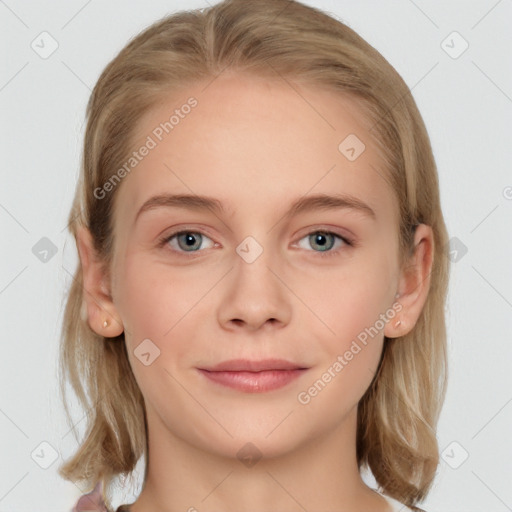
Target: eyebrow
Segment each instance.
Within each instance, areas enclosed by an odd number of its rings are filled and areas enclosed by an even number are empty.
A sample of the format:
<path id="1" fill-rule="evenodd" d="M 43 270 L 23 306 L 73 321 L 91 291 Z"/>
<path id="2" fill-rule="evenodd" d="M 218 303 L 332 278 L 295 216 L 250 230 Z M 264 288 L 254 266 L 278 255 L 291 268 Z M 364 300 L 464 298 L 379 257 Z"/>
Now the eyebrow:
<path id="1" fill-rule="evenodd" d="M 285 214 L 283 218 L 287 219 L 299 214 L 320 209 L 324 210 L 347 209 L 356 211 L 376 221 L 376 213 L 370 206 L 354 196 L 345 194 L 337 194 L 333 195 L 323 194 L 315 194 L 302 197 L 294 201 L 289 209 Z M 170 208 L 181 208 L 196 211 L 200 211 L 209 210 L 216 214 L 221 214 L 226 212 L 222 202 L 217 199 L 208 196 L 191 194 L 161 194 L 152 197 L 145 202 L 138 211 L 134 220 L 134 224 L 142 213 L 151 210 L 163 207 Z"/>

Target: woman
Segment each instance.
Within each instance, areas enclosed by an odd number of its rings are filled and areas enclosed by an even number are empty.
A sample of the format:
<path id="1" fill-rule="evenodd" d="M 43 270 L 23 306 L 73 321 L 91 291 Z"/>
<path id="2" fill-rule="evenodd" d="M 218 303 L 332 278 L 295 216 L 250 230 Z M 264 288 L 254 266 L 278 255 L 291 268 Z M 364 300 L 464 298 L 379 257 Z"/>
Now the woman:
<path id="1" fill-rule="evenodd" d="M 442 253 L 448 239 L 440 205 L 437 173 L 426 129 L 409 90 L 392 66 L 351 29 L 316 9 L 286 0 L 227 0 L 207 9 L 179 13 L 162 19 L 131 40 L 100 76 L 88 104 L 82 173 L 69 219 L 81 259 L 65 310 L 61 367 L 90 416 L 88 431 L 76 454 L 59 469 L 62 477 L 96 487 L 76 505 L 75 510 L 110 510 L 113 479 L 130 474 L 142 455 L 145 462 L 144 486 L 135 503 L 116 510 L 135 512 L 158 510 L 345 510 L 353 512 L 416 510 L 431 488 L 439 459 L 435 429 L 444 397 L 446 380 L 446 339 L 444 313 L 449 261 Z M 360 477 L 362 469 L 370 468 L 380 488 L 372 490 Z"/>

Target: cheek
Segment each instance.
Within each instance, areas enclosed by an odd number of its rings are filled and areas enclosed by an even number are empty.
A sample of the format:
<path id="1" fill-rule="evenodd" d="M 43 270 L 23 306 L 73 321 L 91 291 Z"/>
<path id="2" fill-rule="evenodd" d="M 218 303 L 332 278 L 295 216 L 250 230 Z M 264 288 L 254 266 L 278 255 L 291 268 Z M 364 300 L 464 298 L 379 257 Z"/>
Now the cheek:
<path id="1" fill-rule="evenodd" d="M 310 275 L 300 277 L 301 286 L 298 290 L 298 295 L 305 298 L 304 302 L 314 314 L 309 316 L 310 326 L 314 321 L 318 329 L 325 331 L 325 338 L 330 340 L 331 351 L 336 350 L 341 351 L 346 347 L 361 333 L 375 325 L 379 331 L 384 329 L 379 317 L 391 306 L 388 299 L 391 295 L 392 273 L 387 260 L 367 253 L 345 264 L 340 265 L 339 269 L 332 267 L 323 270 L 312 279 Z"/>
<path id="2" fill-rule="evenodd" d="M 207 294 L 218 279 L 209 269 L 172 268 L 139 255 L 126 259 L 122 270 L 119 275 L 117 293 L 119 300 L 115 302 L 125 327 L 126 341 L 131 357 L 141 342 L 146 339 L 150 340 L 160 349 L 159 362 L 171 371 L 179 366 L 188 364 L 188 360 L 193 353 L 199 318 L 203 323 L 206 319 L 211 320 L 212 312 L 211 306 L 207 309 L 208 300 L 212 296 Z M 204 353 L 204 348 L 199 347 L 195 353 Z M 132 360 L 132 365 L 138 362 Z"/>
<path id="3" fill-rule="evenodd" d="M 362 270 L 352 266 L 348 272 L 333 273 L 330 277 L 328 295 L 315 283 L 313 294 L 316 298 L 313 308 L 323 322 L 311 315 L 306 328 L 313 332 L 317 330 L 326 334 L 316 337 L 319 341 L 318 352 L 320 358 L 318 368 L 307 384 L 312 387 L 305 390 L 306 394 L 311 388 L 311 413 L 327 417 L 328 410 L 333 412 L 332 421 L 339 421 L 351 407 L 357 404 L 368 388 L 378 367 L 382 352 L 384 340 L 383 331 L 385 324 L 380 316 L 388 309 L 389 284 L 384 275 L 382 267 L 366 265 Z M 338 404 L 333 410 L 332 404 Z"/>
<path id="4" fill-rule="evenodd" d="M 172 268 L 142 255 L 131 255 L 126 258 L 118 280 L 118 298 L 117 305 L 123 321 L 127 320 L 131 332 L 146 335 L 151 333 L 157 337 L 161 337 L 183 318 L 194 305 L 200 296 L 205 293 L 208 283 L 201 275 L 191 273 L 179 268 Z"/>

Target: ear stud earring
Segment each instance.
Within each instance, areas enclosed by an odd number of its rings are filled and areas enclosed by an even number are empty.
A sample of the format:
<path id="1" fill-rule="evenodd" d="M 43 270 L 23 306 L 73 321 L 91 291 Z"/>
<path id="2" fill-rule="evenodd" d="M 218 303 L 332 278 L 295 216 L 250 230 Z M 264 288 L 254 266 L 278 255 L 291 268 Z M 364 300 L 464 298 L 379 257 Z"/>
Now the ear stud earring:
<path id="1" fill-rule="evenodd" d="M 105 320 L 103 323 L 103 327 L 106 328 L 108 325 L 108 320 Z"/>
<path id="2" fill-rule="evenodd" d="M 401 321 L 399 320 L 395 323 L 395 327 L 398 327 L 401 323 Z"/>

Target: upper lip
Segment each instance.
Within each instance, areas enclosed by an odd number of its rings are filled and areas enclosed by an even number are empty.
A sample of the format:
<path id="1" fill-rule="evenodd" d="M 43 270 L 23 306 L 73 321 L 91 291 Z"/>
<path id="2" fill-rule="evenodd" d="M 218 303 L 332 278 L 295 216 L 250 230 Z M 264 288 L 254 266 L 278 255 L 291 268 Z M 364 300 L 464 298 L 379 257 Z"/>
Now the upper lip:
<path id="1" fill-rule="evenodd" d="M 209 371 L 250 371 L 255 372 L 269 370 L 286 370 L 305 369 L 305 367 L 295 363 L 286 360 L 280 359 L 250 360 L 244 359 L 235 359 L 231 360 L 225 361 L 210 367 L 200 368 Z"/>

